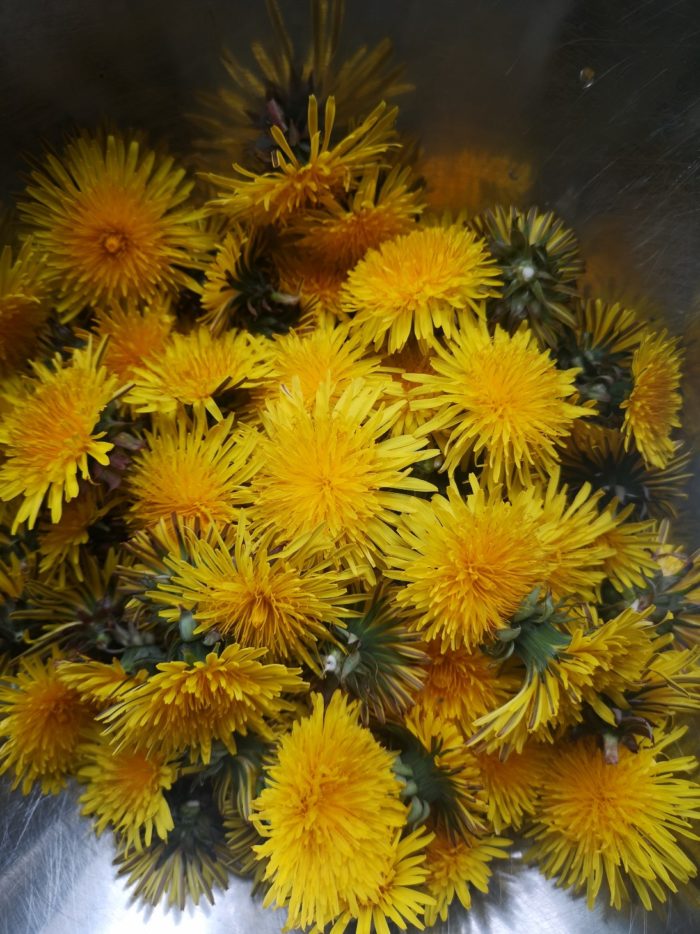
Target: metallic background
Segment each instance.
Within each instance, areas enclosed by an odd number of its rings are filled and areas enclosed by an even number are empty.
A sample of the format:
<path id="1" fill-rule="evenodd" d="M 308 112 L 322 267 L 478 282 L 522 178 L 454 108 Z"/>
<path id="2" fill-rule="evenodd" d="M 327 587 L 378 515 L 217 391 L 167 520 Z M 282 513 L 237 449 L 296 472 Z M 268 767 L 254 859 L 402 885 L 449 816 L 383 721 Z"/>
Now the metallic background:
<path id="1" fill-rule="evenodd" d="M 700 432 L 700 361 L 695 342 L 700 317 L 700 1 L 689 0 L 349 0 L 345 38 L 349 48 L 390 35 L 417 91 L 402 100 L 402 128 L 420 137 L 428 154 L 447 159 L 448 170 L 458 175 L 460 152 L 476 147 L 529 166 L 533 179 L 530 201 L 559 212 L 577 230 L 597 294 L 633 301 L 687 339 L 685 428 L 697 451 Z M 182 115 L 195 109 L 194 92 L 215 86 L 224 78 L 217 59 L 222 42 L 242 53 L 251 38 L 265 35 L 266 22 L 262 0 L 0 0 L 0 200 L 9 201 L 21 189 L 22 155 L 39 152 L 41 140 L 57 143 L 68 128 L 103 122 L 144 128 L 184 154 L 190 129 Z M 97 841 L 69 795 L 48 799 L 11 797 L 0 790 L 0 933 L 5 934 L 136 934 L 140 931 L 187 934 L 271 934 L 281 929 L 281 919 L 251 900 L 245 883 L 235 882 L 214 908 L 190 909 L 182 916 L 131 907 L 121 882 L 114 881 L 109 838 Z M 599 908 L 594 912 L 515 860 L 497 872 L 489 901 L 477 900 L 471 913 L 456 910 L 438 931 L 489 934 L 544 931 L 559 934 L 689 932 L 700 927 L 680 901 L 648 917 L 636 906 L 618 916 Z M 698 479 L 680 523 L 687 538 L 700 543 Z M 291 28 L 301 36 L 308 10 L 305 0 L 282 0 Z"/>

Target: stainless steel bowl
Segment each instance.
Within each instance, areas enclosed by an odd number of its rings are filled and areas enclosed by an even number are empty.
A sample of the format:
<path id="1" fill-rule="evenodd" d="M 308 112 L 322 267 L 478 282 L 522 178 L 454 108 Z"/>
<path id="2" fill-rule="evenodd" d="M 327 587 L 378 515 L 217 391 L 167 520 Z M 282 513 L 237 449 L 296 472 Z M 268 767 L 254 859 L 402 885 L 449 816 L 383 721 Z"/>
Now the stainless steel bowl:
<path id="1" fill-rule="evenodd" d="M 528 165 L 533 182 L 526 199 L 559 213 L 576 229 L 589 262 L 588 278 L 599 294 L 636 302 L 688 339 L 685 424 L 696 449 L 700 427 L 700 358 L 691 342 L 700 328 L 700 4 L 692 0 L 349 0 L 345 37 L 349 47 L 390 35 L 417 91 L 402 102 L 403 128 L 421 138 L 427 153 L 443 157 L 455 191 L 463 151 L 476 148 L 511 160 L 515 173 Z M 0 6 L 0 198 L 9 199 L 19 188 L 23 153 L 37 153 L 41 141 L 56 142 L 71 125 L 93 125 L 103 120 L 142 128 L 184 152 L 189 130 L 181 115 L 195 108 L 194 91 L 216 85 L 223 77 L 217 60 L 222 42 L 239 52 L 267 29 L 263 4 L 236 0 L 6 0 Z M 73 794 L 47 799 L 10 795 L 3 791 L 0 818 L 0 931 L 16 934 L 112 934 L 151 932 L 265 934 L 280 931 L 283 919 L 251 899 L 247 883 L 236 880 L 214 906 L 189 909 L 181 918 L 159 909 L 149 912 L 129 904 L 128 894 L 113 875 L 110 839 L 95 840 L 88 822 L 79 819 Z M 496 872 L 489 899 L 476 899 L 472 912 L 455 909 L 440 932 L 583 932 L 687 932 L 700 929 L 700 918 L 679 899 L 648 916 L 637 905 L 618 915 L 598 907 L 594 912 L 515 859 Z M 700 479 L 695 479 L 681 527 L 692 545 L 700 542 Z M 292 29 L 300 34 L 306 19 L 306 3 L 289 0 L 284 4 Z"/>

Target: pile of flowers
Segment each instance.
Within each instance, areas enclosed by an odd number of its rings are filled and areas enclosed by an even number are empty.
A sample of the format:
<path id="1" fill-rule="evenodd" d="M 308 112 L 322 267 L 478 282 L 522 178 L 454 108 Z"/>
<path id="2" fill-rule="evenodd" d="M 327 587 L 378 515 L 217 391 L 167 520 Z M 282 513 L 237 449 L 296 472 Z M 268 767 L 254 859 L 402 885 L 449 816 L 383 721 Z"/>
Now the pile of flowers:
<path id="1" fill-rule="evenodd" d="M 456 899 L 468 908 L 518 834 L 528 858 L 561 884 L 618 906 L 634 895 L 649 909 L 696 874 L 684 846 L 700 813 L 700 786 L 689 777 L 696 760 L 681 752 L 685 718 L 700 707 L 700 562 L 671 537 L 690 458 L 679 439 L 681 350 L 676 339 L 634 311 L 578 291 L 583 268 L 575 235 L 550 212 L 499 206 L 474 214 L 431 215 L 415 147 L 402 144 L 391 99 L 406 89 L 386 42 L 337 61 L 341 5 L 316 0 L 312 49 L 299 57 L 272 2 L 273 44 L 255 46 L 255 68 L 226 57 L 229 84 L 203 107 L 190 173 L 137 136 L 84 131 L 34 165 L 0 259 L 0 768 L 23 793 L 56 794 L 74 779 L 83 813 L 115 836 L 118 870 L 144 901 L 183 905 L 225 888 L 231 873 L 251 876 L 267 904 L 286 908 L 289 926 L 333 934 L 431 926 Z"/>

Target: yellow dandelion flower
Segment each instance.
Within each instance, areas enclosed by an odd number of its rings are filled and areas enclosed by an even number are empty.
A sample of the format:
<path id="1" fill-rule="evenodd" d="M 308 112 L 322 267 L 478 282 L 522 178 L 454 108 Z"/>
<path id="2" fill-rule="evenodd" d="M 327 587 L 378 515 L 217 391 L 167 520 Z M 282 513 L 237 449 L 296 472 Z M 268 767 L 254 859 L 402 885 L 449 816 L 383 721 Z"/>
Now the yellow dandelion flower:
<path id="1" fill-rule="evenodd" d="M 295 378 L 288 394 L 283 394 L 277 403 L 269 405 L 262 417 L 265 429 L 257 444 L 258 468 L 252 487 L 254 517 L 263 525 L 274 529 L 287 540 L 310 534 L 321 526 L 328 550 L 336 552 L 354 573 L 373 579 L 372 569 L 395 536 L 391 529 L 399 512 L 412 510 L 415 498 L 407 493 L 433 490 L 432 485 L 409 475 L 409 468 L 431 454 L 423 450 L 425 440 L 410 436 L 385 438 L 398 409 L 376 405 L 381 390 L 354 379 L 336 400 L 331 383 L 323 383 L 310 407 L 301 393 L 300 383 Z"/>
<path id="2" fill-rule="evenodd" d="M 56 670 L 58 679 L 70 689 L 76 691 L 91 707 L 100 707 L 111 706 L 117 697 L 133 686 L 146 680 L 147 673 L 144 668 L 132 676 L 127 673 L 118 659 L 113 658 L 110 664 L 102 663 L 93 659 L 85 658 L 80 661 L 63 659 L 57 663 Z"/>
<path id="3" fill-rule="evenodd" d="M 115 704 L 100 715 L 117 750 L 131 748 L 155 753 L 174 754 L 189 749 L 193 762 L 198 754 L 206 765 L 210 761 L 212 741 L 220 740 L 233 756 L 236 751 L 234 730 L 246 735 L 249 727 L 263 735 L 270 735 L 263 717 L 273 717 L 289 706 L 281 696 L 285 692 L 301 692 L 308 686 L 299 678 L 300 669 L 289 669 L 279 664 L 263 664 L 259 660 L 266 650 L 245 648 L 235 644 L 224 648 L 220 655 L 210 652 L 204 660 L 189 664 L 183 661 L 163 662 L 156 665 L 157 673 L 119 695 Z"/>
<path id="4" fill-rule="evenodd" d="M 421 228 L 381 244 L 379 248 L 370 250 L 351 272 L 343 289 L 342 306 L 345 312 L 353 315 L 351 323 L 368 343 L 374 343 L 376 349 L 385 346 L 390 354 L 401 350 L 412 335 L 420 340 L 431 338 L 438 327 L 449 337 L 456 332 L 456 325 L 472 317 L 472 312 L 483 314 L 481 303 L 487 297 L 499 294 L 498 270 L 483 241 L 472 232 L 459 225 Z"/>
<path id="5" fill-rule="evenodd" d="M 543 759 L 543 747 L 535 742 L 527 743 L 521 753 L 512 752 L 506 756 L 499 753 L 480 753 L 477 757 L 485 791 L 487 806 L 486 816 L 497 834 L 509 828 L 520 829 L 525 819 L 535 814 Z"/>
<path id="6" fill-rule="evenodd" d="M 78 496 L 63 507 L 61 518 L 58 523 L 40 522 L 38 548 L 41 557 L 40 570 L 44 575 L 51 576 L 56 575 L 59 587 L 64 587 L 68 568 L 79 581 L 83 579 L 83 573 L 80 563 L 81 546 L 89 542 L 89 528 L 110 510 L 112 503 L 100 503 L 95 487 L 82 487 Z"/>
<path id="7" fill-rule="evenodd" d="M 435 906 L 425 908 L 425 922 L 428 927 L 434 925 L 438 918 L 446 922 L 449 907 L 456 897 L 464 908 L 469 909 L 472 903 L 471 886 L 482 892 L 487 893 L 492 870 L 489 865 L 493 859 L 507 858 L 507 847 L 511 845 L 511 840 L 495 837 L 478 837 L 471 835 L 464 839 L 455 840 L 439 832 L 427 849 L 427 865 L 428 869 L 427 890 L 435 900 Z"/>
<path id="8" fill-rule="evenodd" d="M 533 829 L 527 834 L 535 840 L 530 854 L 546 875 L 558 877 L 560 885 L 586 891 L 590 908 L 605 881 L 609 889 L 611 905 L 619 909 L 627 896 L 626 877 L 631 883 L 646 909 L 652 908 L 652 896 L 662 902 L 666 900 L 666 889 L 677 892 L 677 882 L 685 883 L 696 874 L 696 867 L 676 842 L 679 837 L 698 839 L 690 830 L 690 820 L 700 818 L 700 786 L 677 775 L 695 769 L 696 761 L 692 756 L 667 758 L 665 750 L 686 731 L 682 727 L 656 739 L 654 746 L 644 745 L 636 754 L 621 745 L 618 764 L 609 765 L 594 738 L 588 737 L 554 747 L 542 775 L 541 798 Z"/>
<path id="9" fill-rule="evenodd" d="M 348 602 L 344 577 L 333 569 L 329 561 L 319 560 L 317 544 L 313 537 L 286 548 L 271 547 L 270 540 L 253 540 L 241 519 L 231 546 L 216 534 L 210 541 L 193 539 L 187 556 L 171 556 L 164 560 L 169 573 L 167 581 L 159 585 L 159 599 L 169 607 L 161 615 L 176 622 L 183 608 L 192 611 L 197 625 L 196 634 L 214 629 L 222 636 L 244 645 L 268 650 L 271 659 L 279 661 L 302 660 L 314 669 L 320 668 L 315 646 L 318 641 L 332 641 L 329 626 L 342 626 L 343 605 Z"/>
<path id="10" fill-rule="evenodd" d="M 543 579 L 555 599 L 576 595 L 585 600 L 594 602 L 598 586 L 605 577 L 605 561 L 614 557 L 615 550 L 605 537 L 616 530 L 618 523 L 613 512 L 599 509 L 601 492 L 592 493 L 589 483 L 584 484 L 573 498 L 569 498 L 566 487 L 559 488 L 559 468 L 552 471 L 547 487 L 540 491 L 541 500 L 534 498 L 530 491 L 522 495 L 530 502 L 536 502 L 540 513 L 537 525 L 537 536 L 544 550 L 549 566 L 548 572 Z"/>
<path id="11" fill-rule="evenodd" d="M 134 522 L 144 526 L 153 526 L 161 519 L 170 520 L 172 516 L 199 518 L 206 526 L 210 521 L 228 523 L 236 517 L 236 506 L 248 499 L 242 485 L 251 477 L 250 461 L 255 444 L 253 432 L 242 433 L 232 431 L 233 417 L 229 417 L 209 429 L 197 418 L 191 423 L 181 419 L 164 423 L 145 436 L 146 446 L 134 460 L 129 479 L 129 490 L 133 500 L 131 511 Z"/>
<path id="12" fill-rule="evenodd" d="M 32 243 L 29 239 L 22 246 L 14 261 L 11 246 L 5 246 L 0 252 L 0 373 L 8 372 L 25 365 L 35 347 L 37 336 L 49 313 L 46 286 L 43 281 L 44 271 L 41 259 L 37 254 Z"/>
<path id="13" fill-rule="evenodd" d="M 262 344 L 244 331 L 230 331 L 217 338 L 205 327 L 197 327 L 187 335 L 173 333 L 159 355 L 152 358 L 134 372 L 132 388 L 124 400 L 133 406 L 136 412 L 154 412 L 174 416 L 183 405 L 192 408 L 196 416 L 207 412 L 220 421 L 223 415 L 214 397 L 228 389 L 253 387 L 265 373 Z"/>
<path id="14" fill-rule="evenodd" d="M 496 483 L 529 485 L 536 477 L 547 477 L 559 460 L 557 445 L 568 436 L 576 419 L 591 413 L 589 409 L 572 403 L 576 370 L 559 370 L 549 353 L 540 349 L 532 333 L 524 328 L 512 335 L 498 327 L 491 335 L 485 321 L 466 321 L 444 347 L 436 345 L 432 365 L 434 373 L 408 377 L 419 384 L 422 398 L 415 400 L 414 409 L 430 412 L 433 416 L 424 429 L 449 431 L 445 455 L 445 469 L 452 473 L 468 454 L 481 464 L 489 479 Z"/>
<path id="15" fill-rule="evenodd" d="M 249 267 L 253 241 L 241 228 L 237 227 L 227 233 L 218 249 L 214 258 L 206 269 L 205 279 L 202 289 L 201 303 L 205 313 L 201 319 L 216 335 L 220 334 L 231 324 L 235 314 L 236 303 L 241 299 L 242 293 L 238 280 L 241 270 Z"/>
<path id="16" fill-rule="evenodd" d="M 387 559 L 391 568 L 386 574 L 406 584 L 397 594 L 399 604 L 412 607 L 419 614 L 414 624 L 429 639 L 440 639 L 443 651 L 463 647 L 469 651 L 491 638 L 498 629 L 507 627 L 509 617 L 545 574 L 548 566 L 538 540 L 536 518 L 524 497 L 513 503 L 504 502 L 498 494 L 487 494 L 472 477 L 472 494 L 463 500 L 455 487 L 448 488 L 447 497 L 434 496 L 430 504 L 420 501 L 409 521 L 398 526 L 403 544 L 391 549 Z"/>
<path id="17" fill-rule="evenodd" d="M 610 360 L 629 360 L 631 354 L 640 346 L 646 327 L 633 310 L 623 307 L 619 303 L 609 304 L 599 299 L 582 301 L 576 308 L 575 331 L 580 349 L 584 355 L 591 353 L 593 360 L 603 354 Z"/>
<path id="18" fill-rule="evenodd" d="M 654 652 L 641 679 L 641 684 L 630 699 L 630 707 L 634 716 L 642 717 L 657 726 L 662 727 L 672 713 L 692 713 L 700 709 L 700 646 L 689 649 L 678 649 L 672 648 L 662 652 Z"/>
<path id="19" fill-rule="evenodd" d="M 346 273 L 335 264 L 322 264 L 302 251 L 292 246 L 285 248 L 276 259 L 280 275 L 280 287 L 284 292 L 298 295 L 302 312 L 298 329 L 309 330 L 324 325 L 333 325 L 339 320 L 347 319 L 341 310 L 341 290 L 347 278 Z"/>
<path id="20" fill-rule="evenodd" d="M 503 703 L 509 695 L 509 681 L 498 672 L 499 664 L 480 650 L 469 651 L 462 647 L 443 650 L 439 639 L 426 644 L 429 661 L 423 686 L 415 698 L 416 705 L 446 719 L 454 720 L 467 735 L 474 720 Z"/>
<path id="21" fill-rule="evenodd" d="M 255 333 L 268 335 L 285 332 L 298 320 L 300 309 L 300 296 L 296 289 L 286 290 L 281 281 L 282 277 L 280 263 L 287 251 L 288 239 L 276 237 L 268 227 L 248 232 L 236 225 L 225 234 L 213 260 L 207 265 L 201 293 L 201 304 L 205 312 L 199 320 L 216 335 L 220 335 L 233 325 Z"/>
<path id="22" fill-rule="evenodd" d="M 601 701 L 602 697 L 621 708 L 628 707 L 626 693 L 638 687 L 655 654 L 671 641 L 671 637 L 660 632 L 647 615 L 646 610 L 627 607 L 617 615 L 602 623 L 594 607 L 587 607 L 585 613 L 588 618 L 586 627 L 574 625 L 572 641 L 566 649 L 562 667 L 568 670 L 572 683 L 578 680 L 582 697 L 607 722 L 614 724 L 614 717 L 607 704 Z"/>
<path id="23" fill-rule="evenodd" d="M 24 520 L 32 529 L 45 498 L 54 524 L 60 520 L 64 501 L 68 502 L 79 495 L 78 475 L 88 478 L 91 459 L 102 465 L 108 464 L 108 453 L 114 445 L 102 440 L 105 432 L 95 431 L 101 413 L 115 393 L 117 381 L 101 364 L 100 351 L 89 344 L 85 349 L 75 351 L 67 364 L 63 364 L 57 355 L 51 366 L 34 363 L 35 376 L 25 382 L 12 410 L 5 415 L 0 432 L 0 440 L 5 446 L 5 461 L 0 467 L 0 498 L 7 500 L 22 495 L 23 502 L 15 518 L 15 530 Z"/>
<path id="24" fill-rule="evenodd" d="M 267 769 L 266 786 L 254 803 L 253 822 L 266 841 L 255 849 L 259 858 L 268 860 L 265 876 L 271 886 L 263 904 L 288 907 L 288 926 L 326 925 L 345 911 L 358 918 L 361 906 L 379 898 L 386 868 L 392 858 L 394 832 L 405 824 L 406 809 L 399 799 L 400 784 L 391 769 L 395 757 L 380 746 L 369 731 L 359 725 L 357 704 L 349 704 L 340 692 L 335 692 L 326 708 L 319 694 L 314 696 L 312 714 L 297 722 L 280 740 L 275 760 Z"/>
<path id="25" fill-rule="evenodd" d="M 169 831 L 173 829 L 173 819 L 163 791 L 170 789 L 177 776 L 177 767 L 161 755 L 148 756 L 142 751 L 116 750 L 106 742 L 91 743 L 80 750 L 84 761 L 77 773 L 78 781 L 86 786 L 80 798 L 83 815 L 95 817 L 94 829 L 98 836 L 110 825 L 121 838 L 126 852 L 133 848 L 140 851 L 143 845 L 150 846 L 154 832 L 162 840 L 166 840 Z"/>
<path id="26" fill-rule="evenodd" d="M 623 431 L 627 450 L 634 444 L 648 465 L 663 469 L 675 455 L 676 447 L 670 437 L 673 427 L 680 427 L 679 414 L 682 399 L 678 390 L 681 380 L 681 357 L 677 340 L 670 339 L 665 331 L 659 334 L 647 333 L 634 354 L 632 361 L 633 388 L 628 399 L 620 405 L 624 412 Z"/>
<path id="27" fill-rule="evenodd" d="M 0 775 L 10 771 L 13 775 L 13 788 L 20 786 L 23 794 L 28 794 L 34 782 L 39 782 L 43 794 L 56 794 L 64 787 L 66 779 L 74 770 L 79 746 L 90 739 L 95 733 L 93 714 L 89 705 L 83 702 L 80 694 L 61 681 L 56 670 L 57 655 L 53 654 L 44 661 L 36 655 L 25 656 L 20 660 L 16 676 L 9 678 L 4 676 L 0 684 L 0 736 L 4 741 L 0 746 Z"/>
<path id="28" fill-rule="evenodd" d="M 657 570 L 643 600 L 652 601 L 657 605 L 659 614 L 658 622 L 667 622 L 677 644 L 685 646 L 696 646 L 700 640 L 700 549 L 691 551 L 670 541 L 670 522 L 664 519 L 660 524 L 658 542 L 653 555 Z"/>
<path id="29" fill-rule="evenodd" d="M 469 740 L 469 745 L 483 747 L 489 752 L 502 749 L 504 755 L 511 750 L 520 753 L 531 738 L 552 742 L 552 728 L 558 725 L 573 725 L 581 720 L 581 706 L 585 700 L 600 717 L 613 725 L 615 721 L 609 703 L 626 709 L 625 692 L 638 686 L 650 659 L 659 646 L 655 645 L 656 629 L 644 614 L 629 608 L 601 625 L 593 607 L 586 609 L 590 618 L 590 626 L 571 624 L 568 633 L 563 629 L 543 633 L 539 638 L 531 630 L 529 643 L 537 648 L 533 655 L 523 654 L 522 686 L 511 698 L 499 707 L 480 717 L 474 723 L 475 732 Z"/>
<path id="30" fill-rule="evenodd" d="M 311 94 L 308 104 L 309 153 L 305 161 L 301 161 L 278 126 L 272 126 L 269 131 L 277 147 L 273 153 L 274 171 L 257 174 L 237 165 L 233 166 L 234 176 L 208 175 L 210 181 L 221 190 L 213 205 L 235 219 L 244 219 L 259 225 L 285 220 L 304 208 L 332 205 L 335 201 L 335 194 L 348 188 L 353 180 L 359 176 L 392 146 L 393 126 L 397 112 L 396 108 L 387 110 L 385 103 L 378 105 L 371 114 L 331 148 L 331 138 L 335 116 L 335 100 L 331 96 L 326 99 L 322 131 L 319 127 L 317 98 Z"/>
<path id="31" fill-rule="evenodd" d="M 350 911 L 344 912 L 330 930 L 330 934 L 343 934 L 348 926 L 356 919 L 356 934 L 390 934 L 390 921 L 404 931 L 408 923 L 423 931 L 422 917 L 426 907 L 433 904 L 433 898 L 425 892 L 424 886 L 427 875 L 425 848 L 435 836 L 421 828 L 402 838 L 399 830 L 394 837 L 392 855 L 384 870 L 378 891 L 368 900 L 359 902 L 357 914 L 353 915 Z"/>
<path id="32" fill-rule="evenodd" d="M 401 351 L 382 357 L 380 373 L 389 377 L 391 381 L 386 383 L 385 394 L 387 402 L 402 402 L 401 414 L 391 429 L 392 434 L 422 434 L 424 425 L 430 419 L 430 414 L 424 410 L 417 410 L 413 404 L 416 393 L 412 374 L 425 374 L 433 372 L 432 365 L 435 341 L 417 341 L 409 339 Z"/>
<path id="33" fill-rule="evenodd" d="M 380 360 L 373 355 L 365 353 L 366 349 L 363 343 L 350 333 L 345 325 L 322 324 L 310 332 L 302 334 L 292 331 L 275 339 L 270 346 L 270 371 L 259 391 L 259 395 L 264 399 L 274 399 L 278 397 L 280 390 L 289 390 L 297 378 L 302 396 L 307 403 L 312 404 L 322 384 L 326 382 L 332 383 L 337 397 L 351 380 L 360 379 L 377 382 L 381 380 L 377 373 Z"/>
<path id="34" fill-rule="evenodd" d="M 101 309 L 96 316 L 95 329 L 98 339 L 108 338 L 104 358 L 104 364 L 108 370 L 116 375 L 122 383 L 131 381 L 137 369 L 150 360 L 158 357 L 165 348 L 174 323 L 168 300 L 161 297 L 156 297 L 144 307 L 137 303 L 129 303 L 125 305 L 113 305 L 106 311 Z"/>
<path id="35" fill-rule="evenodd" d="M 69 142 L 62 157 L 48 155 L 43 167 L 32 172 L 26 201 L 20 205 L 20 214 L 32 227 L 38 249 L 46 255 L 47 268 L 60 279 L 60 310 L 71 316 L 87 305 L 119 298 L 150 300 L 159 288 L 171 291 L 194 283 L 183 270 L 196 264 L 196 256 L 209 247 L 209 239 L 197 226 L 200 214 L 184 204 L 194 183 L 184 181 L 184 171 L 174 167 L 173 159 L 144 150 L 136 140 L 110 134 L 100 138 L 82 135 Z"/>
<path id="36" fill-rule="evenodd" d="M 643 588 L 654 575 L 657 568 L 653 555 L 657 541 L 657 526 L 655 522 L 641 522 L 627 521 L 635 508 L 631 504 L 623 510 L 617 511 L 614 504 L 607 508 L 615 518 L 615 528 L 606 531 L 598 538 L 596 543 L 612 550 L 612 554 L 603 561 L 603 569 L 606 578 L 618 592 L 622 592 L 628 589 Z"/>
<path id="37" fill-rule="evenodd" d="M 380 169 L 376 165 L 366 171 L 351 194 L 343 201 L 347 203 L 331 205 L 326 212 L 309 213 L 302 218 L 298 226 L 300 237 L 298 246 L 324 265 L 334 265 L 343 270 L 348 270 L 355 266 L 369 249 L 375 249 L 383 242 L 408 232 L 413 226 L 422 209 L 420 193 L 412 183 L 410 167 L 394 166 L 380 183 Z"/>

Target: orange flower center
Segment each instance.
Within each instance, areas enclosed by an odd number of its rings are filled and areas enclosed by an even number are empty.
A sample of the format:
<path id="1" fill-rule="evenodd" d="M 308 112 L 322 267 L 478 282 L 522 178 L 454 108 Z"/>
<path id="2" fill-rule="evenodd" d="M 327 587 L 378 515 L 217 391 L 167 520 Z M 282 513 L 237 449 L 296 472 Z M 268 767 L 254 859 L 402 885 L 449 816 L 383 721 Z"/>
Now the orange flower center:
<path id="1" fill-rule="evenodd" d="M 101 244 L 106 254 L 112 256 L 116 256 L 122 253 L 127 249 L 129 241 L 126 235 L 122 231 L 113 230 L 105 233 L 101 239 Z"/>

